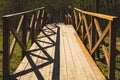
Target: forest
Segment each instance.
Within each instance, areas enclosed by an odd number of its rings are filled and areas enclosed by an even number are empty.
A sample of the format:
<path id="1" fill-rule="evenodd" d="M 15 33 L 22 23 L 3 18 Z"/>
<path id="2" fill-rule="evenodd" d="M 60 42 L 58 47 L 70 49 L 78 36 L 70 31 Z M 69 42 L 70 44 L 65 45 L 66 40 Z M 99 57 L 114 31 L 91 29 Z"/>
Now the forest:
<path id="1" fill-rule="evenodd" d="M 83 10 L 87 11 L 100 13 L 110 15 L 117 16 L 118 18 L 118 25 L 120 25 L 119 22 L 120 24 L 120 0 L 0 0 L 0 80 L 1 80 L 2 74 L 1 65 L 2 67 L 2 53 L 1 55 L 2 51 L 2 21 L 1 17 L 4 15 L 9 14 L 20 12 L 33 9 L 41 7 L 45 7 L 48 13 L 49 12 L 51 15 L 52 13 L 53 21 L 57 21 L 58 22 L 63 21 L 63 20 L 65 16 L 68 12 L 68 7 L 71 6 L 71 9 L 75 7 L 76 7 Z M 118 26 L 117 31 L 117 44 L 118 42 L 117 47 L 118 51 L 120 52 L 120 26 Z M 116 76 L 119 76 L 120 72 L 120 63 L 116 66 L 119 68 L 119 72 L 117 73 L 118 75 Z M 120 55 L 119 55 L 117 60 L 120 59 Z M 120 77 L 117 77 L 117 79 L 120 79 Z M 12 72 L 15 70 L 14 68 Z M 120 60 L 118 61 L 119 63 L 120 61 Z M 16 66 L 15 67 L 16 69 Z"/>
<path id="2" fill-rule="evenodd" d="M 43 6 L 46 7 L 47 11 L 48 9 L 48 12 L 58 17 L 61 17 L 57 15 L 63 14 L 62 15 L 62 16 L 66 13 L 68 6 L 80 8 L 80 9 L 89 11 L 96 12 L 95 8 L 96 4 L 95 0 L 0 0 L 0 18 L 3 15 L 12 13 L 17 12 L 28 10 L 36 8 Z M 120 17 L 120 7 L 119 3 L 120 5 L 120 0 L 97 0 L 97 12 L 100 13 L 106 14 L 113 15 Z"/>
<path id="3" fill-rule="evenodd" d="M 26 11 L 24 10 L 29 10 L 44 6 L 49 13 L 53 15 L 54 21 L 61 21 L 61 19 L 64 19 L 65 15 L 66 14 L 68 10 L 68 6 L 72 6 L 70 7 L 72 8 L 76 7 L 81 9 L 84 10 L 94 12 L 105 14 L 117 16 L 119 19 L 120 17 L 120 0 L 0 0 L 0 17 L 6 14 L 14 13 L 17 12 Z M 0 19 L 0 24 L 1 22 L 1 17 Z M 118 31 L 118 33 L 119 35 L 120 33 L 119 33 L 120 31 Z"/>

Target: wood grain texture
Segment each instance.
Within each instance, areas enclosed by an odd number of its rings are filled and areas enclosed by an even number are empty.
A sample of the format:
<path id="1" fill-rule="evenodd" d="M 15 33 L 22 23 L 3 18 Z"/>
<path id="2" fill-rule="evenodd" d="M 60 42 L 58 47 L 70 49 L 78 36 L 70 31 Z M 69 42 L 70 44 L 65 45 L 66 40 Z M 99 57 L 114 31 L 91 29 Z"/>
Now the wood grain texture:
<path id="1" fill-rule="evenodd" d="M 19 80 L 58 80 L 97 80 L 105 80 L 104 76 L 103 75 L 100 71 L 95 63 L 86 49 L 81 41 L 79 41 L 78 36 L 75 31 L 72 25 L 65 25 L 61 23 L 59 24 L 53 24 L 45 26 L 42 30 L 38 37 L 37 42 L 33 43 L 32 47 L 30 49 L 29 53 L 25 57 L 21 63 L 18 67 L 16 71 L 13 76 L 13 77 L 18 79 Z M 60 43 L 59 45 L 57 44 Z M 18 75 L 19 73 L 19 77 Z"/>

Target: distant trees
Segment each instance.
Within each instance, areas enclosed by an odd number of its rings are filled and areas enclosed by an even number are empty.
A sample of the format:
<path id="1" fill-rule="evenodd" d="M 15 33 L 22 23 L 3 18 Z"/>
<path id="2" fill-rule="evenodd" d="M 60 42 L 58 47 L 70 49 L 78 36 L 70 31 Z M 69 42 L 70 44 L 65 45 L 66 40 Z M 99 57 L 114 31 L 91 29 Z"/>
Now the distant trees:
<path id="1" fill-rule="evenodd" d="M 71 7 L 75 7 L 80 8 L 84 10 L 91 11 L 95 11 L 94 6 L 95 8 L 95 0 L 0 0 L 0 16 L 3 16 L 1 15 L 15 12 L 19 12 L 21 11 L 33 9 L 38 7 L 45 6 L 48 12 L 54 15 L 55 18 L 61 19 L 63 17 L 65 16 L 63 15 L 67 13 L 67 9 L 70 4 Z M 120 0 L 99 0 L 99 12 L 102 13 L 115 15 L 120 16 L 120 8 L 119 10 L 120 6 Z"/>

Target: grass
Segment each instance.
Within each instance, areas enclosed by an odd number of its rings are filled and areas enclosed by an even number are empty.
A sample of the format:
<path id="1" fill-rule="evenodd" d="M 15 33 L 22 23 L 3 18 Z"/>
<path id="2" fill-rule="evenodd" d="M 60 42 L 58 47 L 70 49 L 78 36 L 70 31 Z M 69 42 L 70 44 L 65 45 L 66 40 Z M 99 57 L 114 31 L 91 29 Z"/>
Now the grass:
<path id="1" fill-rule="evenodd" d="M 20 46 L 19 46 L 17 42 L 12 56 L 12 57 L 10 61 L 10 74 L 12 74 L 15 70 L 19 64 L 21 60 L 21 52 L 22 54 Z M 2 80 L 2 53 L 0 53 L 0 80 Z M 0 26 L 0 51 L 2 51 L 2 28 Z"/>
<path id="2" fill-rule="evenodd" d="M 19 45 L 17 44 L 19 43 L 16 43 L 12 57 L 10 61 L 10 74 L 11 74 L 15 71 L 22 59 L 22 51 Z M 2 53 L 0 53 L 0 80 L 2 80 Z M 0 25 L 0 51 L 2 51 L 2 29 Z M 31 45 L 30 42 L 31 44 L 31 40 L 29 40 L 29 42 L 27 46 L 27 49 L 29 49 Z M 9 39 L 12 39 L 13 35 L 12 37 Z"/>
<path id="3" fill-rule="evenodd" d="M 0 53 L 0 80 L 2 80 L 2 53 Z M 0 25 L 0 52 L 2 49 L 2 33 L 1 22 Z"/>
<path id="4" fill-rule="evenodd" d="M 11 75 L 15 70 L 19 64 L 21 60 L 21 50 L 19 45 L 17 44 L 16 43 L 16 47 L 13 54 L 12 58 L 10 62 L 10 68 L 11 66 L 10 71 Z M 117 38 L 117 53 L 118 55 L 116 57 L 116 80 L 120 80 L 120 75 L 119 77 L 120 73 L 120 38 Z M 100 61 L 97 61 L 97 63 L 101 69 L 105 76 L 106 74 L 107 76 L 107 68 L 105 60 L 103 55 L 102 54 L 100 55 L 101 59 Z M 2 55 L 0 52 L 0 80 L 2 80 Z M 0 50 L 2 50 L 2 30 L 0 26 Z M 28 46 L 30 47 L 30 43 Z"/>
<path id="5" fill-rule="evenodd" d="M 115 80 L 120 80 L 120 38 L 118 36 L 117 38 L 116 41 L 117 39 L 116 46 L 116 51 L 117 57 L 116 55 L 116 60 L 115 73 Z M 96 61 L 97 64 L 105 76 L 107 76 L 107 70 L 108 72 L 106 63 L 105 58 L 102 52 L 99 53 L 101 53 L 100 56 L 100 60 Z M 106 40 L 108 40 L 107 38 Z"/>

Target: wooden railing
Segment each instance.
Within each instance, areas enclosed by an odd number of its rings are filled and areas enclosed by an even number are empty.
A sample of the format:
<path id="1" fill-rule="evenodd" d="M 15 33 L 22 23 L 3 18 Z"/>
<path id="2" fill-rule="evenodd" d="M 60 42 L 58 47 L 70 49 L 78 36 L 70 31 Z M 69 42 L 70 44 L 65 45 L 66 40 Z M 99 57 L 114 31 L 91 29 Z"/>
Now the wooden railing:
<path id="1" fill-rule="evenodd" d="M 39 8 L 32 10 L 27 11 L 13 14 L 2 16 L 3 22 L 3 80 L 8 80 L 10 75 L 10 62 L 13 52 L 15 48 L 16 43 L 18 43 L 20 46 L 22 50 L 22 57 L 24 57 L 26 53 L 27 47 L 27 45 L 30 39 L 33 43 L 35 39 L 35 31 L 39 29 L 39 30 L 46 24 L 47 20 L 47 15 L 44 7 L 40 7 L 42 8 Z"/>
<path id="2" fill-rule="evenodd" d="M 107 65 L 107 70 L 108 68 L 107 75 L 107 79 L 114 80 L 115 80 L 115 56 L 116 40 L 116 27 L 117 17 L 113 16 L 106 15 L 102 14 L 99 14 L 91 12 L 84 11 L 76 8 L 74 8 L 74 23 L 76 31 L 78 31 L 80 35 L 80 37 L 83 42 L 87 48 L 91 55 L 91 56 L 95 57 L 94 54 L 100 55 L 99 54 L 101 53 L 97 50 L 102 48 L 102 50 L 104 54 Z M 107 41 L 105 40 L 108 39 Z"/>

